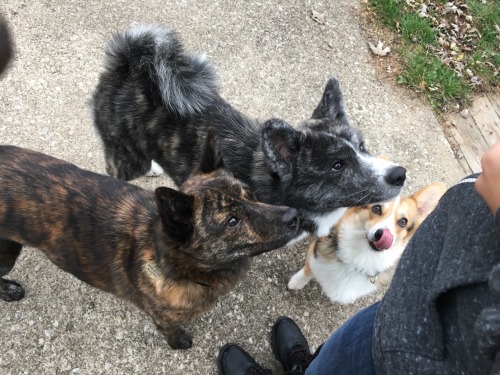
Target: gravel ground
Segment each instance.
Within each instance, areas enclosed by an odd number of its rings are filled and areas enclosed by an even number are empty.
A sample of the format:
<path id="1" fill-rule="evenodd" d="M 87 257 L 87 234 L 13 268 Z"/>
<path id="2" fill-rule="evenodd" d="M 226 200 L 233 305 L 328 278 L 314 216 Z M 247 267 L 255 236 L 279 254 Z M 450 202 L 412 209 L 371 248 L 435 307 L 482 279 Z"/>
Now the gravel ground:
<path id="1" fill-rule="evenodd" d="M 414 95 L 378 77 L 358 19 L 359 3 L 355 1 L 258 1 L 203 0 L 195 2 L 146 0 L 141 2 L 82 0 L 3 0 L 0 11 L 9 21 L 16 44 L 16 59 L 0 84 L 0 143 L 17 145 L 41 151 L 97 172 L 104 172 L 103 155 L 86 106 L 102 68 L 103 46 L 112 33 L 138 23 L 151 23 L 174 28 L 180 33 L 188 49 L 206 53 L 214 63 L 220 75 L 223 96 L 237 108 L 255 118 L 281 117 L 293 123 L 309 116 L 319 100 L 327 77 L 334 75 L 340 79 L 349 119 L 365 133 L 368 148 L 375 154 L 385 154 L 408 169 L 407 193 L 433 181 L 443 181 L 449 186 L 464 175 L 430 109 Z M 172 351 L 146 315 L 120 300 L 87 286 L 53 266 L 42 254 L 31 248 L 25 249 L 10 276 L 25 285 L 28 294 L 21 302 L 1 303 L 0 335 L 3 347 L 0 351 L 0 374 L 216 374 L 216 356 L 220 347 L 230 341 L 240 343 L 262 363 L 280 373 L 279 364 L 272 358 L 268 342 L 269 329 L 278 316 L 289 315 L 299 323 L 314 350 L 337 327 L 356 311 L 380 298 L 382 291 L 351 305 L 331 304 L 314 281 L 301 292 L 286 292 L 288 278 L 302 267 L 307 240 L 296 245 L 257 257 L 248 275 L 233 292 L 221 299 L 215 308 L 188 329 L 194 335 L 194 347 L 186 351 Z M 165 176 L 158 178 L 142 178 L 133 182 L 148 189 L 172 184 Z"/>

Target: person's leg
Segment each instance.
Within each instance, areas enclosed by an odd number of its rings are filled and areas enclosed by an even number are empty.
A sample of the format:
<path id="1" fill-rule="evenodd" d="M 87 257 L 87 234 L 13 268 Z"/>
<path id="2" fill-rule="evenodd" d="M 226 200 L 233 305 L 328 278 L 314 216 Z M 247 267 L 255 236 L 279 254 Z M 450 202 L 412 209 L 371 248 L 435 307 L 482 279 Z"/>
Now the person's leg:
<path id="1" fill-rule="evenodd" d="M 364 375 L 375 374 L 375 368 L 371 348 L 374 320 L 378 308 L 379 302 L 378 302 L 360 311 L 352 317 L 346 322 L 329 337 L 322 346 L 318 353 L 315 353 L 314 358 L 307 368 L 306 375 L 330 374 L 342 375 L 343 374 L 350 374 Z"/>

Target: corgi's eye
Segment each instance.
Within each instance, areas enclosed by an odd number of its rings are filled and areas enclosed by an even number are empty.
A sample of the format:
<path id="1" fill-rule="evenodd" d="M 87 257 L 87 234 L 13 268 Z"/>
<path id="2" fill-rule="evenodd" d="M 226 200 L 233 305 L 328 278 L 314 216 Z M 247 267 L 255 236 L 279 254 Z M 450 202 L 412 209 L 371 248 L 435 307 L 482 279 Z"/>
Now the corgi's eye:
<path id="1" fill-rule="evenodd" d="M 338 171 L 342 170 L 344 166 L 344 162 L 339 160 L 334 163 L 332 168 L 334 171 Z"/>
<path id="2" fill-rule="evenodd" d="M 238 226 L 241 222 L 241 220 L 233 216 L 228 220 L 227 227 L 230 228 L 234 228 Z"/>
<path id="3" fill-rule="evenodd" d="M 372 206 L 372 212 L 377 215 L 381 215 L 382 213 L 382 207 L 379 205 L 376 205 Z"/>
<path id="4" fill-rule="evenodd" d="M 398 222 L 398 225 L 402 228 L 406 227 L 408 222 L 409 221 L 405 218 L 401 218 Z"/>

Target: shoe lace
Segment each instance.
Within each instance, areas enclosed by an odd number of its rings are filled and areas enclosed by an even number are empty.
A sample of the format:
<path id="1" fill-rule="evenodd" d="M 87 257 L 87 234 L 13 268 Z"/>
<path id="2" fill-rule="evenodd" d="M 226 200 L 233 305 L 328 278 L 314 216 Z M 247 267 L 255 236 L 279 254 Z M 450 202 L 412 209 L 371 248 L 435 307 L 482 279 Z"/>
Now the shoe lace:
<path id="1" fill-rule="evenodd" d="M 271 370 L 269 369 L 261 368 L 263 367 L 256 365 L 258 366 L 253 366 L 248 369 L 245 374 L 246 375 L 273 375 Z"/>
<path id="2" fill-rule="evenodd" d="M 295 346 L 290 349 L 289 355 L 293 357 L 293 365 L 292 370 L 301 371 L 305 371 L 309 365 L 312 359 L 312 355 L 308 353 L 306 349 L 302 346 Z"/>

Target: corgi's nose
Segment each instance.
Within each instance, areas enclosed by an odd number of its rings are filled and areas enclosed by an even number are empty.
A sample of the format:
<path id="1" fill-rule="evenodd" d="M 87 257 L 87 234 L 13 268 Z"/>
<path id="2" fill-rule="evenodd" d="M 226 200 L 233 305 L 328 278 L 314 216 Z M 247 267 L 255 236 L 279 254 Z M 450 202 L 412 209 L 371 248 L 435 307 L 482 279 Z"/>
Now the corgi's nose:
<path id="1" fill-rule="evenodd" d="M 395 166 L 397 167 L 392 168 L 386 176 L 385 179 L 388 184 L 395 186 L 403 186 L 404 183 L 406 178 L 406 169 L 400 166 Z"/>
<path id="2" fill-rule="evenodd" d="M 282 217 L 282 222 L 286 225 L 293 229 L 294 228 L 297 226 L 298 219 L 297 218 L 297 210 L 293 208 L 290 208 Z"/>

